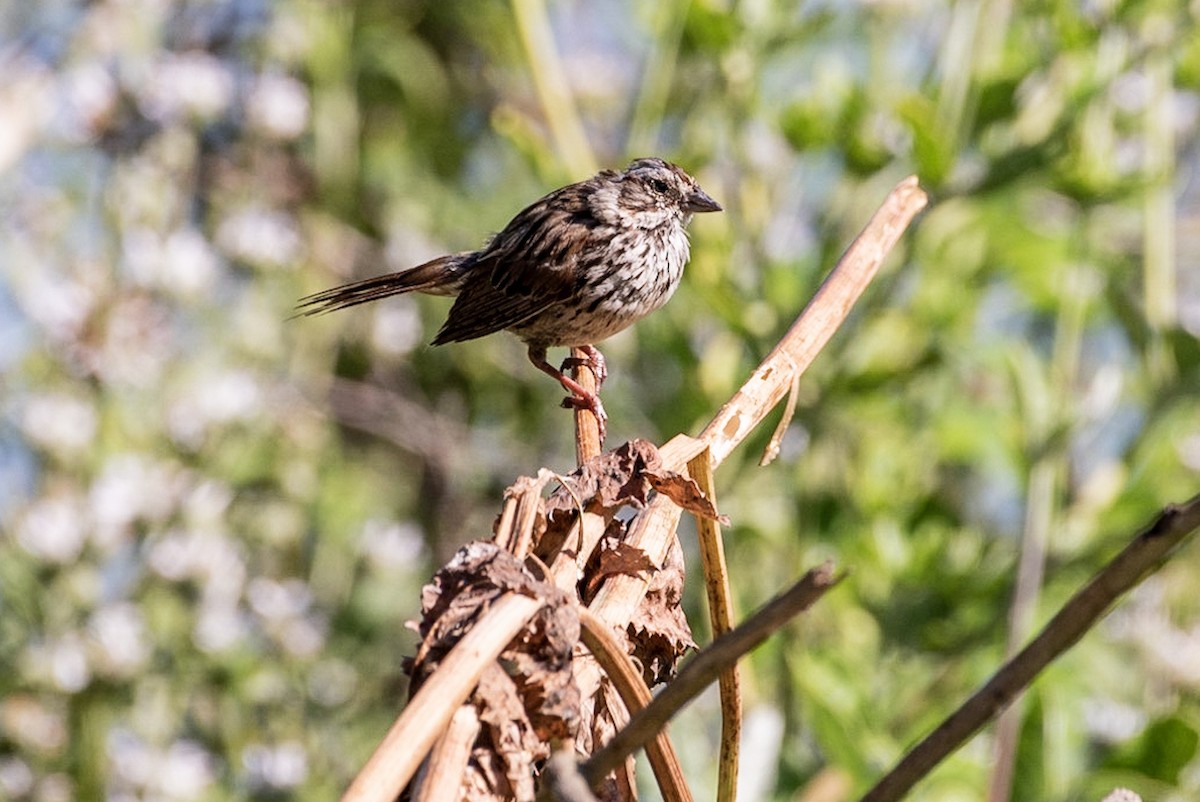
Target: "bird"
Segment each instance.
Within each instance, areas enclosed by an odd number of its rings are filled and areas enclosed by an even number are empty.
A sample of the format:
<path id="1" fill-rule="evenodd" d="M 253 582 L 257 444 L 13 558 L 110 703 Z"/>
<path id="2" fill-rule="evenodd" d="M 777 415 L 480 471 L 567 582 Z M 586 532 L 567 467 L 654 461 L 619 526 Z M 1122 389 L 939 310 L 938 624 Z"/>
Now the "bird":
<path id="1" fill-rule="evenodd" d="M 444 323 L 433 339 L 433 345 L 467 341 L 507 329 L 524 342 L 530 363 L 559 382 L 570 395 L 561 402 L 564 407 L 591 410 L 605 439 L 607 416 L 598 394 L 609 370 L 597 344 L 663 306 L 677 289 L 691 251 L 686 227 L 694 214 L 723 211 L 722 207 L 681 167 L 658 158 L 638 158 L 621 171 L 606 169 L 591 177 L 553 191 L 522 210 L 480 249 L 443 255 L 409 269 L 377 276 L 305 296 L 297 304 L 298 315 L 322 314 L 409 292 L 456 297 Z M 564 372 L 582 364 L 592 368 L 597 380 L 596 393 L 585 388 Z M 568 357 L 557 369 L 546 360 L 548 348 L 577 347 L 584 357 Z"/>

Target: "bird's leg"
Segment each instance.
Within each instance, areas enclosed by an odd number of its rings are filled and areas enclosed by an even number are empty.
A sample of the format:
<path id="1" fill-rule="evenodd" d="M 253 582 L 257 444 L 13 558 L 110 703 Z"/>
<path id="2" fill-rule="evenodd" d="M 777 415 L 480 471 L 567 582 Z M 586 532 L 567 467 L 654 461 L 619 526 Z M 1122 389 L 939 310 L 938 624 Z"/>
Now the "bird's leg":
<path id="1" fill-rule="evenodd" d="M 560 371 L 565 371 L 569 368 L 587 366 L 593 371 L 597 382 L 597 392 L 603 385 L 608 375 L 604 355 L 593 345 L 576 346 L 585 353 L 584 357 L 569 356 L 565 359 L 560 367 Z"/>
<path id="2" fill-rule="evenodd" d="M 537 346 L 528 346 L 528 357 L 532 364 L 540 370 L 558 381 L 572 395 L 562 400 L 563 407 L 590 410 L 597 419 L 601 443 L 605 440 L 607 416 L 598 394 L 589 391 L 577 382 L 552 366 L 546 359 L 546 348 Z"/>

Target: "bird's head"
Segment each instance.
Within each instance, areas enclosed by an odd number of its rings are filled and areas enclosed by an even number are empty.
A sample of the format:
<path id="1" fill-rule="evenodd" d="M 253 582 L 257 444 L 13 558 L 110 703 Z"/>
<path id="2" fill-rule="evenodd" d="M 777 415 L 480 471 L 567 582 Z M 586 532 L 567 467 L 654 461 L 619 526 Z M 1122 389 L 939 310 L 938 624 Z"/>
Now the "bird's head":
<path id="1" fill-rule="evenodd" d="M 606 171 L 597 177 L 600 183 L 591 200 L 592 211 L 600 219 L 621 227 L 651 229 L 670 224 L 686 224 L 694 213 L 722 211 L 721 205 L 705 192 L 692 177 L 679 167 L 657 158 L 644 158 L 633 161 L 623 172 Z"/>

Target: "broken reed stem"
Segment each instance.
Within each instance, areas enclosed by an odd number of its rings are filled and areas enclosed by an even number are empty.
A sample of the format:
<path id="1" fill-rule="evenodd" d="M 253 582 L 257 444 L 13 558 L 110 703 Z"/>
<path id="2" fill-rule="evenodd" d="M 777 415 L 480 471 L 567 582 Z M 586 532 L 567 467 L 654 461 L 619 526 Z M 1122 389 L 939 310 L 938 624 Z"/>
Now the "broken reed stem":
<path id="1" fill-rule="evenodd" d="M 702 560 L 712 637 L 716 639 L 733 628 L 734 622 L 730 584 L 720 524 L 712 518 L 696 514 L 695 518 L 699 548 Z M 718 765 L 717 802 L 733 802 L 736 798 L 740 743 L 743 717 L 738 663 L 733 663 L 720 674 L 719 685 L 722 719 Z M 689 474 L 715 508 L 717 503 L 715 481 L 709 455 L 706 450 L 688 463 Z"/>
<path id="2" fill-rule="evenodd" d="M 574 413 L 576 460 L 579 466 L 600 454 L 603 445 L 600 440 L 599 423 L 594 413 L 589 410 L 576 409 Z M 589 365 L 577 363 L 572 372 L 575 379 L 584 389 L 594 393 L 598 391 L 596 376 Z M 587 354 L 579 348 L 571 348 L 571 356 L 577 359 L 586 360 Z"/>
<path id="3" fill-rule="evenodd" d="M 840 580 L 834 573 L 833 565 L 829 562 L 811 570 L 798 582 L 734 629 L 717 639 L 684 665 L 677 676 L 643 709 L 632 716 L 628 724 L 582 765 L 582 774 L 595 789 L 607 774 L 617 768 L 627 757 L 653 739 L 676 713 L 697 696 L 726 669 L 797 615 L 807 609 Z"/>
<path id="4" fill-rule="evenodd" d="M 902 798 L 914 785 L 1008 705 L 1049 664 L 1079 640 L 1111 607 L 1115 601 L 1159 567 L 1182 541 L 1200 527 L 1200 495 L 1183 504 L 1169 506 L 1082 589 L 1073 596 L 1025 648 L 1002 666 L 992 678 L 911 751 L 862 798 L 860 802 L 889 802 Z"/>
<path id="5" fill-rule="evenodd" d="M 614 636 L 611 628 L 585 609 L 580 607 L 581 640 L 611 680 L 631 717 L 650 703 L 652 695 L 639 670 Z M 646 755 L 656 779 L 664 802 L 691 802 L 693 798 L 687 785 L 676 751 L 663 728 L 646 745 Z"/>
<path id="6" fill-rule="evenodd" d="M 710 447 L 714 467 L 720 464 L 764 418 L 790 388 L 796 377 L 803 373 L 846 318 L 850 310 L 917 213 L 926 206 L 927 198 L 914 175 L 898 184 L 843 256 L 796 321 L 730 401 L 726 403 L 698 437 Z"/>
<path id="7" fill-rule="evenodd" d="M 423 772 L 418 777 L 413 795 L 413 802 L 435 802 L 455 798 L 460 791 L 464 774 L 477 736 L 480 730 L 480 723 L 475 706 L 463 703 L 453 715 L 448 729 L 437 741 L 431 752 Z"/>
<path id="8" fill-rule="evenodd" d="M 543 604 L 540 600 L 516 594 L 508 594 L 497 600 L 448 653 L 436 670 L 412 697 L 371 757 L 342 797 L 342 802 L 393 802 L 411 778 L 434 743 L 446 729 L 455 713 L 472 692 L 486 667 L 495 661 L 503 650 Z"/>

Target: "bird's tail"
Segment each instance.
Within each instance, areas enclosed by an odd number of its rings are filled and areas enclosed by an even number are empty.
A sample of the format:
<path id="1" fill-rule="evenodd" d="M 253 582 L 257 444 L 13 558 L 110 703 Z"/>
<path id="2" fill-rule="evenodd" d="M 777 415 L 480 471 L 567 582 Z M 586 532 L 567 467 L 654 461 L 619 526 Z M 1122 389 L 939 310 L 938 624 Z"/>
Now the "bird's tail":
<path id="1" fill-rule="evenodd" d="M 474 251 L 442 256 L 410 269 L 383 275 L 336 287 L 301 298 L 297 304 L 297 315 L 315 315 L 346 308 L 394 295 L 416 292 L 441 295 L 457 295 L 461 285 L 461 281 L 474 256 Z"/>

